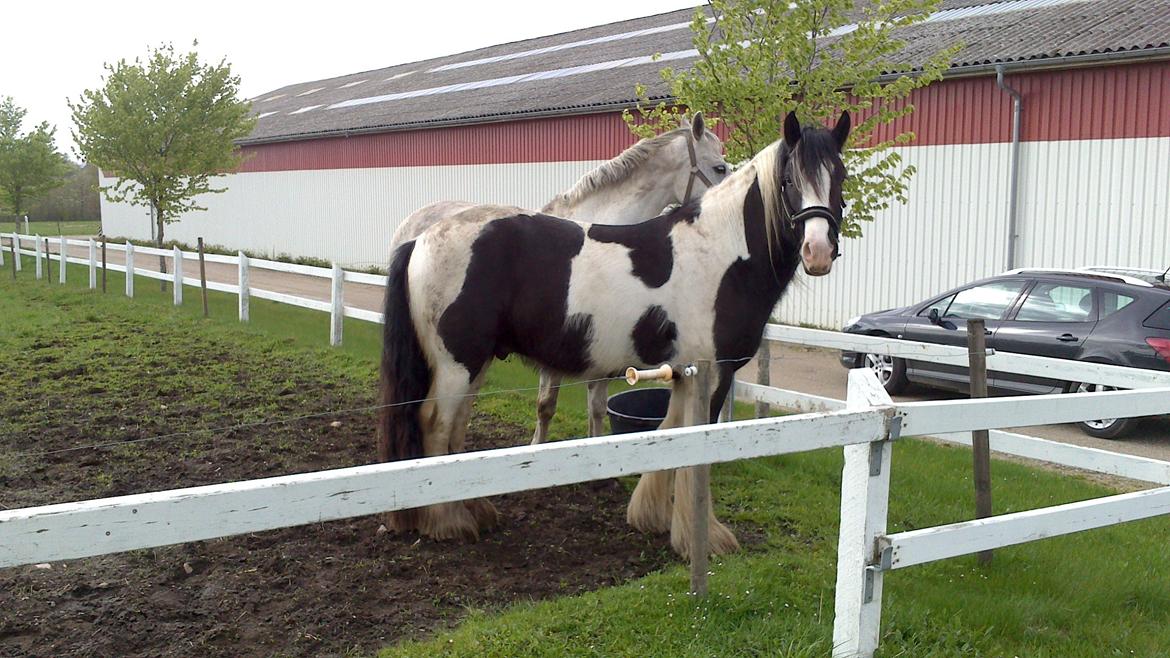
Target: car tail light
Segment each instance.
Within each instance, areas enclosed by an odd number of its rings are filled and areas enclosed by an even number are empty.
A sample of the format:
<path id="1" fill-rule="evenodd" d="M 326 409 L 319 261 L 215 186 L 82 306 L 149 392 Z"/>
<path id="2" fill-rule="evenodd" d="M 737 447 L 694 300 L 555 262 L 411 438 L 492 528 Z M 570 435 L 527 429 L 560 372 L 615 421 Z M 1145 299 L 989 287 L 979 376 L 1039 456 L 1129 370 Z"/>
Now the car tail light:
<path id="1" fill-rule="evenodd" d="M 1165 338 L 1147 337 L 1146 341 L 1159 355 L 1162 358 L 1168 362 L 1170 362 L 1170 338 Z"/>

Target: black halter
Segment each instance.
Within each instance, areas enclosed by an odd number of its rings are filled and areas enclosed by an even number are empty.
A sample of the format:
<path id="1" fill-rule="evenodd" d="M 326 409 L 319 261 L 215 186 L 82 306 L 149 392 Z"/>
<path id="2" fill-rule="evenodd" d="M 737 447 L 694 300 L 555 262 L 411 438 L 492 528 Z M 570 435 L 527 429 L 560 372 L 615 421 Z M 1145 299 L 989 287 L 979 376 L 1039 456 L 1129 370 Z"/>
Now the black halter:
<path id="1" fill-rule="evenodd" d="M 696 178 L 702 181 L 708 188 L 712 187 L 712 183 L 708 177 L 703 173 L 699 166 L 695 147 L 693 134 L 689 128 L 686 132 L 686 140 L 691 166 L 688 182 L 683 201 L 683 206 L 691 201 L 691 195 Z"/>
<path id="2" fill-rule="evenodd" d="M 833 233 L 837 235 L 839 241 L 841 218 L 826 206 L 810 206 L 797 212 L 792 208 L 787 194 L 790 180 L 786 173 L 782 180 L 781 190 L 782 208 L 791 229 L 795 230 L 798 224 L 814 218 L 823 218 L 828 222 Z M 833 259 L 840 257 L 839 245 L 834 247 Z"/>

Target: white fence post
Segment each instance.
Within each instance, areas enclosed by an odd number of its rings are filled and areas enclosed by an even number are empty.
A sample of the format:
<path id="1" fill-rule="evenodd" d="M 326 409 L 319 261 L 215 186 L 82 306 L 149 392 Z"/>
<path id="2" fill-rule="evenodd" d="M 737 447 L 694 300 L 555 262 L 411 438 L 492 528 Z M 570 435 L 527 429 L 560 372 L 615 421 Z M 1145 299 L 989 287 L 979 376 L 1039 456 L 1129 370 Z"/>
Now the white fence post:
<path id="1" fill-rule="evenodd" d="M 97 270 L 96 247 L 96 243 L 95 239 L 91 237 L 89 240 L 88 250 L 89 264 L 89 289 L 96 289 L 97 285 Z"/>
<path id="2" fill-rule="evenodd" d="M 177 306 L 181 306 L 183 299 L 183 257 L 182 252 L 178 246 L 173 246 L 173 303 Z"/>
<path id="3" fill-rule="evenodd" d="M 62 284 L 66 283 L 67 248 L 67 244 L 64 236 L 59 236 L 59 283 Z"/>
<path id="4" fill-rule="evenodd" d="M 241 250 L 238 254 L 239 316 L 240 322 L 248 322 L 250 313 L 249 305 L 250 301 L 249 286 L 249 267 L 248 258 Z"/>
<path id="5" fill-rule="evenodd" d="M 17 272 L 22 271 L 22 256 L 20 252 L 21 248 L 21 241 L 18 233 L 14 232 L 12 235 L 13 241 L 15 248 L 14 254 L 15 264 L 15 268 Z"/>
<path id="6" fill-rule="evenodd" d="M 125 247 L 125 293 L 127 297 L 134 297 L 134 249 L 133 244 L 127 241 Z"/>
<path id="7" fill-rule="evenodd" d="M 334 263 L 332 273 L 331 300 L 331 319 L 330 346 L 341 346 L 343 337 L 343 322 L 344 316 L 343 293 L 344 272 L 338 263 Z"/>
<path id="8" fill-rule="evenodd" d="M 5 258 L 3 245 L 1 240 L 0 242 L 0 267 L 3 267 L 5 264 Z"/>
<path id="9" fill-rule="evenodd" d="M 43 276 L 42 253 L 42 245 L 40 235 L 35 235 L 34 238 L 35 260 L 35 271 L 36 279 L 40 280 Z"/>
<path id="10" fill-rule="evenodd" d="M 886 532 L 891 466 L 891 439 L 897 438 L 897 420 L 891 419 L 886 440 L 846 446 L 842 482 L 841 507 L 832 658 L 871 658 L 876 649 L 879 637 L 882 589 L 882 553 L 877 549 L 877 538 Z M 847 409 L 854 410 L 893 403 L 873 372 L 867 369 L 849 370 Z"/>

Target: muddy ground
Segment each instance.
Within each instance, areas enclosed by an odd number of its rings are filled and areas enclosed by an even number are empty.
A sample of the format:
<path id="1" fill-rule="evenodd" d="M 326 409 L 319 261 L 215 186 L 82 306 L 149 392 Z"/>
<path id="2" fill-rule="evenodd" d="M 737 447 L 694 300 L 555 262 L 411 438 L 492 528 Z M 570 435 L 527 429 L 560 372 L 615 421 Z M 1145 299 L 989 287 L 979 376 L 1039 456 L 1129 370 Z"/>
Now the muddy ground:
<path id="1" fill-rule="evenodd" d="M 628 495 L 621 483 L 611 480 L 495 498 L 503 517 L 501 526 L 474 544 L 437 543 L 414 536 L 378 532 L 380 519 L 370 517 L 60 563 L 0 570 L 0 656 L 309 656 L 372 655 L 379 647 L 405 639 L 418 639 L 457 622 L 471 609 L 494 609 L 518 601 L 538 600 L 622 583 L 677 561 L 664 538 L 633 533 L 623 518 Z M 4 509 L 364 464 L 372 461 L 373 412 L 323 416 L 234 430 L 206 430 L 272 418 L 287 418 L 372 405 L 372 396 L 350 376 L 284 350 L 277 344 L 239 346 L 235 335 L 194 336 L 176 341 L 176 327 L 94 315 L 79 323 L 52 323 L 0 336 L 8 355 L 1 373 L 7 394 L 0 396 L 0 507 Z M 468 446 L 479 449 L 521 444 L 529 432 L 480 415 L 473 420 Z M 116 446 L 76 448 L 115 441 Z M 155 438 L 173 431 L 196 433 Z"/>

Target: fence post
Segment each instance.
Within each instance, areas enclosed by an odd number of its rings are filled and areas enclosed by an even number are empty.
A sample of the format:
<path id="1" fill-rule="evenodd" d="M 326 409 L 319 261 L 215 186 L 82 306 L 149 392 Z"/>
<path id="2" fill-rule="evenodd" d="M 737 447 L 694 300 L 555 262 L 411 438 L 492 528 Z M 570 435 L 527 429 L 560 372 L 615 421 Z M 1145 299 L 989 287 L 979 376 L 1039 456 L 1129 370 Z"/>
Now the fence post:
<path id="1" fill-rule="evenodd" d="M 976 518 L 986 518 L 992 516 L 992 502 L 990 462 L 989 434 L 987 430 L 977 430 L 972 432 L 973 464 L 973 472 L 976 500 Z M 971 319 L 967 324 L 970 389 L 970 398 L 987 398 L 986 335 L 985 321 L 981 319 Z M 982 565 L 991 564 L 993 552 L 988 550 L 978 552 L 978 562 Z"/>
<path id="2" fill-rule="evenodd" d="M 62 284 L 66 283 L 67 248 L 67 245 L 64 236 L 59 236 L 59 283 Z"/>
<path id="3" fill-rule="evenodd" d="M 178 306 L 182 305 L 183 297 L 183 254 L 178 246 L 173 246 L 173 301 L 174 305 Z"/>
<path id="4" fill-rule="evenodd" d="M 344 305 L 343 294 L 344 272 L 338 263 L 333 263 L 332 270 L 331 303 L 331 319 L 330 346 L 338 346 L 342 345 L 343 333 Z"/>
<path id="5" fill-rule="evenodd" d="M 3 267 L 5 264 L 5 260 L 4 251 L 3 247 L 2 240 L 0 240 L 0 267 Z"/>
<path id="6" fill-rule="evenodd" d="M 897 438 L 898 422 L 891 416 L 885 437 L 873 442 L 845 446 L 844 451 L 845 462 L 843 470 L 832 654 L 833 658 L 870 658 L 876 650 L 880 629 L 883 560 L 886 552 L 879 550 L 877 540 L 886 533 L 891 463 L 891 440 Z M 893 403 L 873 372 L 867 369 L 849 370 L 848 381 L 847 409 L 854 410 Z"/>
<path id="7" fill-rule="evenodd" d="M 761 342 L 757 356 L 757 383 L 763 386 L 770 386 L 771 343 L 766 337 Z M 764 402 L 757 401 L 755 405 L 755 414 L 756 418 L 762 418 L 770 415 L 770 405 Z"/>
<path id="8" fill-rule="evenodd" d="M 35 260 L 35 275 L 37 280 L 40 280 L 43 276 L 42 253 L 42 247 L 40 235 L 35 235 L 34 238 Z"/>
<path id="9" fill-rule="evenodd" d="M 101 284 L 102 291 L 104 294 L 107 290 L 107 242 L 105 236 L 102 236 L 101 253 L 101 269 L 102 267 Z"/>
<path id="10" fill-rule="evenodd" d="M 692 500 L 692 534 L 690 544 L 690 560 L 691 592 L 700 597 L 706 596 L 708 589 L 709 530 L 710 486 L 710 465 L 705 464 L 690 467 L 693 475 Z M 712 361 L 701 360 L 695 362 L 696 372 L 692 380 L 692 405 L 690 413 L 690 426 L 709 424 L 710 404 L 710 388 Z"/>
<path id="11" fill-rule="evenodd" d="M 22 271 L 22 256 L 20 252 L 21 248 L 21 241 L 18 233 L 14 232 L 12 235 L 13 239 L 13 254 L 14 260 L 13 264 L 14 270 L 14 278 L 16 277 L 16 273 Z"/>
<path id="12" fill-rule="evenodd" d="M 132 298 L 134 294 L 134 249 L 133 244 L 127 241 L 125 247 L 125 271 L 126 269 L 125 290 L 126 296 Z"/>
<path id="13" fill-rule="evenodd" d="M 207 284 L 206 280 L 204 254 L 203 237 L 197 239 L 199 261 L 201 293 L 203 312 L 203 317 L 207 318 L 209 314 L 208 309 Z"/>
<path id="14" fill-rule="evenodd" d="M 249 287 L 249 267 L 248 258 L 241 250 L 238 254 L 238 261 L 239 267 L 238 272 L 239 298 L 239 322 L 249 322 L 249 304 L 250 300 Z"/>
<path id="15" fill-rule="evenodd" d="M 96 251 L 96 243 L 95 239 L 91 237 L 89 240 L 88 249 L 89 271 L 89 289 L 96 289 L 97 285 L 96 268 L 97 270 Z"/>

